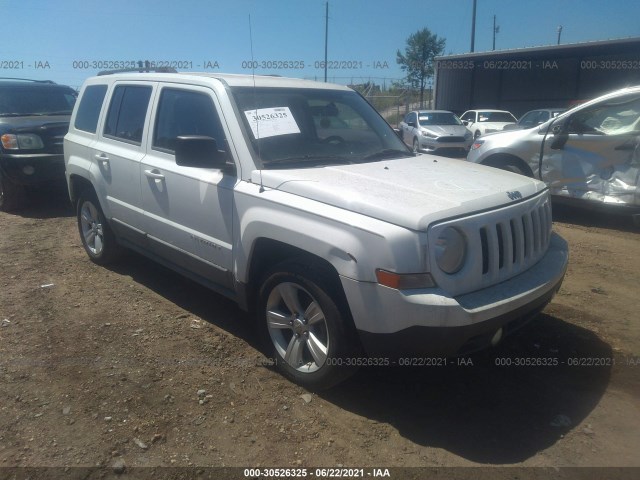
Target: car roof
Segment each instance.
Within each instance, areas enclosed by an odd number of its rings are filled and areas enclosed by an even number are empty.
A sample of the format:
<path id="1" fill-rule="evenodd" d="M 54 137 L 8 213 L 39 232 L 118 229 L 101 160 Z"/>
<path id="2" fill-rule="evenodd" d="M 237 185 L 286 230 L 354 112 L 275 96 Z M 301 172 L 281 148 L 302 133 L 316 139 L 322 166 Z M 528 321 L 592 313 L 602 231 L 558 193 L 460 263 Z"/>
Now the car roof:
<path id="1" fill-rule="evenodd" d="M 506 110 L 487 109 L 471 109 L 473 110 L 468 110 L 468 112 L 491 112 L 508 113 L 512 113 Z"/>
<path id="2" fill-rule="evenodd" d="M 570 115 L 572 115 L 574 111 L 580 110 L 591 105 L 599 102 L 605 100 L 627 94 L 638 93 L 640 94 L 640 85 L 635 85 L 612 91 L 597 97 L 591 99 L 576 106 L 566 110 L 556 118 L 565 118 Z"/>
<path id="3" fill-rule="evenodd" d="M 48 80 L 34 80 L 11 78 L 0 78 L 0 88 L 5 87 L 9 87 L 13 88 L 17 87 L 36 88 L 64 88 L 69 89 L 72 88 L 66 85 L 58 84 L 52 81 Z"/>
<path id="4" fill-rule="evenodd" d="M 99 83 L 98 79 L 114 81 L 140 80 L 166 82 L 189 83 L 206 83 L 210 80 L 217 80 L 231 87 L 239 87 L 304 88 L 325 89 L 350 91 L 351 89 L 346 86 L 303 79 L 276 76 L 262 75 L 213 73 L 197 72 L 171 73 L 159 72 L 129 72 L 123 73 L 118 72 L 106 75 L 91 77 L 91 83 Z"/>
<path id="5" fill-rule="evenodd" d="M 416 110 L 415 112 L 416 112 L 419 114 L 440 113 L 453 113 L 453 112 L 446 110 Z"/>
<path id="6" fill-rule="evenodd" d="M 558 107 L 550 107 L 548 108 L 538 108 L 527 111 L 526 113 L 537 112 L 541 111 L 554 112 L 558 112 L 566 110 L 566 108 Z"/>

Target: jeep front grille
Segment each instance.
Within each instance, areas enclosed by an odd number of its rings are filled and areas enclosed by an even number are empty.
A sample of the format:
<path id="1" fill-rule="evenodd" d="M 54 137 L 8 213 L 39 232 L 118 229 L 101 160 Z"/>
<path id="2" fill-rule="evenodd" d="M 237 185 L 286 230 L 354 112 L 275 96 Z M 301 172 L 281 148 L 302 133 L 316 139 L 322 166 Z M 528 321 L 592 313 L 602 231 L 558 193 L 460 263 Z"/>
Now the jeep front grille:
<path id="1" fill-rule="evenodd" d="M 522 270 L 521 266 L 536 260 L 546 251 L 550 239 L 551 225 L 551 210 L 549 202 L 545 203 L 523 214 L 494 224 L 481 227 L 479 232 L 481 241 L 482 261 L 482 275 L 499 276 L 500 271 Z"/>
<path id="2" fill-rule="evenodd" d="M 493 210 L 436 224 L 429 228 L 429 242 L 434 242 L 442 230 L 448 227 L 453 227 L 463 233 L 467 242 L 467 256 L 463 268 L 455 274 L 448 274 L 438 269 L 435 259 L 435 246 L 430 244 L 430 271 L 437 284 L 451 295 L 461 295 L 494 285 L 507 280 L 527 270 L 541 259 L 547 251 L 551 238 L 551 202 L 548 190 L 536 196 Z"/>

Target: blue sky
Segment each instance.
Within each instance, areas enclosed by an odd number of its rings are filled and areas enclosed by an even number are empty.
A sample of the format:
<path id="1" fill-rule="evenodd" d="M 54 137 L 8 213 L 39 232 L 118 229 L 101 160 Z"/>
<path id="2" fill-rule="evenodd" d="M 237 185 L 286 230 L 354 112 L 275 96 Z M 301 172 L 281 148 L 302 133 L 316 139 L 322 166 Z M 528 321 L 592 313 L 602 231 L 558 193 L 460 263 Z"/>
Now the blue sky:
<path id="1" fill-rule="evenodd" d="M 253 60 L 259 64 L 256 73 L 275 73 L 286 76 L 323 79 L 324 72 L 319 62 L 324 59 L 325 0 L 181 0 L 0 0 L 2 19 L 0 50 L 0 76 L 46 79 L 79 87 L 86 77 L 96 74 L 96 62 L 152 60 L 182 63 L 182 70 L 251 73 L 250 23 L 253 37 Z M 339 83 L 359 83 L 370 79 L 381 84 L 403 76 L 396 62 L 396 50 L 404 48 L 408 35 L 425 27 L 446 40 L 445 54 L 467 53 L 470 48 L 471 0 L 404 0 L 397 2 L 378 0 L 329 0 L 329 59 L 334 62 L 328 74 L 330 79 Z M 640 36 L 640 0 L 478 0 L 475 51 L 491 51 L 494 13 L 500 28 L 496 42 L 496 50 L 556 44 L 558 25 L 563 25 L 561 43 L 568 43 Z M 273 61 L 286 63 L 267 64 Z"/>

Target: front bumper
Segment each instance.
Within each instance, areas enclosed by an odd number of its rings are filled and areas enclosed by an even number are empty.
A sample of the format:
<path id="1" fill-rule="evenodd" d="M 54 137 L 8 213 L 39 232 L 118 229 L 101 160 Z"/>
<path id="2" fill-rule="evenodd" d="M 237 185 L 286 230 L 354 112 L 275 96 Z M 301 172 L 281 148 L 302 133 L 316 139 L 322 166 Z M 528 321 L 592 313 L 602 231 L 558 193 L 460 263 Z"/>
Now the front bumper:
<path id="1" fill-rule="evenodd" d="M 426 137 L 418 137 L 419 150 L 428 153 L 447 156 L 458 157 L 464 157 L 468 154 L 472 142 L 438 142 L 437 140 Z"/>
<path id="2" fill-rule="evenodd" d="M 449 296 L 440 289 L 431 289 L 407 291 L 394 290 L 374 283 L 360 282 L 341 277 L 342 282 L 363 347 L 370 356 L 380 357 L 417 356 L 454 356 L 468 353 L 489 346 L 494 335 L 502 328 L 502 334 L 508 334 L 531 319 L 547 305 L 561 286 L 566 271 L 568 259 L 568 245 L 562 238 L 553 233 L 547 254 L 530 269 L 509 280 L 485 289 L 456 297 Z"/>
<path id="3" fill-rule="evenodd" d="M 65 167 L 63 154 L 3 154 L 0 158 L 0 167 L 4 175 L 14 183 L 21 185 L 34 185 L 65 180 Z"/>

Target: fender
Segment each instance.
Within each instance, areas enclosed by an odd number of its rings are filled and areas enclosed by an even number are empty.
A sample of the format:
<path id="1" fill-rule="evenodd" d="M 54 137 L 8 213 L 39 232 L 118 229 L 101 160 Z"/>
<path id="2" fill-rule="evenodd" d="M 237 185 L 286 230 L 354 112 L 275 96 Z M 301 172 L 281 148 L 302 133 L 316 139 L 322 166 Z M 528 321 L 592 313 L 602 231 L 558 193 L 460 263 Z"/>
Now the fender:
<path id="1" fill-rule="evenodd" d="M 339 275 L 362 281 L 375 282 L 375 268 L 382 268 L 394 271 L 414 272 L 425 270 L 425 256 L 421 244 L 426 246 L 426 234 L 418 235 L 407 229 L 312 200 L 276 190 L 265 190 L 261 192 L 259 185 L 242 182 L 236 188 L 237 227 L 234 242 L 234 267 L 236 279 L 241 282 L 249 282 L 249 270 L 255 245 L 258 240 L 264 238 L 297 248 L 326 260 L 335 268 Z M 256 201 L 255 196 L 260 196 L 260 201 Z"/>

